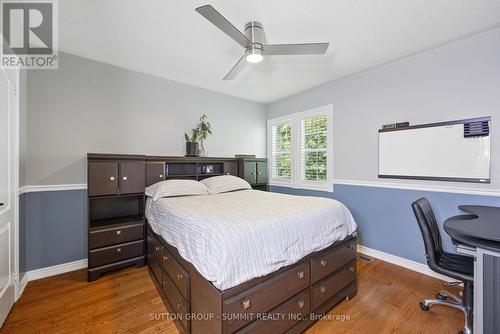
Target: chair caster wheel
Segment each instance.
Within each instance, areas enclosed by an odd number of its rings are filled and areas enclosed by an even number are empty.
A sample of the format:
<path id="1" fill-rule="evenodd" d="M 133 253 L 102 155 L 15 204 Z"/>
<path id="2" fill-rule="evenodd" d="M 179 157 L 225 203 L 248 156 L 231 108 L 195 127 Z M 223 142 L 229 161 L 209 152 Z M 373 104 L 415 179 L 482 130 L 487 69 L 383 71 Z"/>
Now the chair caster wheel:
<path id="1" fill-rule="evenodd" d="M 436 295 L 436 299 L 441 300 L 445 300 L 448 298 L 440 293 L 437 293 Z"/>
<path id="2" fill-rule="evenodd" d="M 424 311 L 428 311 L 431 309 L 427 306 L 422 302 L 420 302 L 420 308 Z"/>

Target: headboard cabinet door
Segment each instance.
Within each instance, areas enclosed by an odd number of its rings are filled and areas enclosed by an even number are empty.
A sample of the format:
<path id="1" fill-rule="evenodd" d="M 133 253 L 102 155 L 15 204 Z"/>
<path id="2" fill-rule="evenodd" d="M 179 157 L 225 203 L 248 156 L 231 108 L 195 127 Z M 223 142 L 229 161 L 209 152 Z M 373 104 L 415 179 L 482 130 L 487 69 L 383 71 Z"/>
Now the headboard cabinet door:
<path id="1" fill-rule="evenodd" d="M 118 195 L 118 186 L 119 182 L 118 175 L 118 163 L 115 161 L 88 161 L 88 190 L 89 196 L 95 196 Z"/>
<path id="2" fill-rule="evenodd" d="M 165 163 L 163 162 L 147 162 L 146 165 L 146 187 L 161 181 L 165 180 Z"/>
<path id="3" fill-rule="evenodd" d="M 120 184 L 120 194 L 128 194 L 143 193 L 145 188 L 145 167 L 144 162 L 119 162 Z"/>

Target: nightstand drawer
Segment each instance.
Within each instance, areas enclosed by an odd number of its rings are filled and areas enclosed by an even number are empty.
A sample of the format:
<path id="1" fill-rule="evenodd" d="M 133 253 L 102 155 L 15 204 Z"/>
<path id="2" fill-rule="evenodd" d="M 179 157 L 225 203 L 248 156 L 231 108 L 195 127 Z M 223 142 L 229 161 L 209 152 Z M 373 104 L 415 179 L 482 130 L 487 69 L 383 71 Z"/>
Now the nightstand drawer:
<path id="1" fill-rule="evenodd" d="M 138 220 L 137 224 L 133 224 L 105 229 L 96 230 L 89 233 L 89 245 L 90 249 L 93 249 L 121 243 L 143 239 L 144 237 L 144 220 Z"/>
<path id="2" fill-rule="evenodd" d="M 107 247 L 91 250 L 90 249 L 89 256 L 89 267 L 94 267 L 103 265 L 127 259 L 129 258 L 141 256 L 144 252 L 143 248 L 144 244 L 143 239 L 138 241 L 132 242 Z"/>
<path id="3" fill-rule="evenodd" d="M 356 258 L 356 242 L 355 240 L 340 247 L 326 252 L 321 253 L 317 255 L 311 259 L 311 282 L 315 283 L 325 277 L 339 269 L 341 267 L 352 261 Z"/>

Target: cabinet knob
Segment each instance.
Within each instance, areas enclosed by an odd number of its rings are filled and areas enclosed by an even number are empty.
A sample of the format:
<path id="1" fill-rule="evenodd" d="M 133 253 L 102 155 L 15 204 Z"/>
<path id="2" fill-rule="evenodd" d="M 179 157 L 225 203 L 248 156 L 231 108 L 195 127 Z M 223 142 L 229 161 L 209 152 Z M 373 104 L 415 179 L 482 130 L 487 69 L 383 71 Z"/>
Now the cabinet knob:
<path id="1" fill-rule="evenodd" d="M 327 287 L 326 286 L 322 286 L 320 287 L 320 291 L 322 294 L 326 293 L 327 289 Z"/>
<path id="2" fill-rule="evenodd" d="M 305 308 L 304 307 L 305 303 L 304 300 L 300 300 L 302 301 L 298 301 L 298 305 L 299 309 Z"/>
<path id="3" fill-rule="evenodd" d="M 322 267 L 326 267 L 327 263 L 327 261 L 325 260 L 321 260 L 320 263 Z"/>
<path id="4" fill-rule="evenodd" d="M 183 304 L 183 303 L 184 302 L 180 301 L 178 302 L 177 303 L 177 309 L 181 310 L 180 309 L 182 308 Z"/>
<path id="5" fill-rule="evenodd" d="M 120 236 L 122 233 L 121 229 L 120 231 L 119 229 L 117 232 L 116 230 L 116 235 Z"/>
<path id="6" fill-rule="evenodd" d="M 182 280 L 183 276 L 181 273 L 178 273 L 177 276 L 177 280 Z"/>
<path id="7" fill-rule="evenodd" d="M 121 251 L 121 248 L 117 248 L 116 251 L 118 253 L 122 252 Z"/>
<path id="8" fill-rule="evenodd" d="M 356 248 L 356 246 L 357 245 L 354 244 L 350 245 L 350 248 L 353 250 L 357 249 Z"/>
<path id="9" fill-rule="evenodd" d="M 110 176 L 109 179 L 111 181 L 115 181 L 115 177 L 114 176 Z"/>
<path id="10" fill-rule="evenodd" d="M 124 181 L 128 180 L 128 177 L 127 176 L 123 176 L 122 179 Z"/>
<path id="11" fill-rule="evenodd" d="M 163 178 L 163 174 L 160 174 L 159 177 L 160 179 Z"/>
<path id="12" fill-rule="evenodd" d="M 305 275 L 303 271 L 297 273 L 297 277 L 300 279 L 303 279 Z"/>
<path id="13" fill-rule="evenodd" d="M 251 175 L 255 176 L 255 172 L 252 172 Z"/>
<path id="14" fill-rule="evenodd" d="M 159 251 L 160 249 L 160 247 L 159 246 L 155 246 L 155 251 Z"/>
<path id="15" fill-rule="evenodd" d="M 251 301 L 249 300 L 244 300 L 242 304 L 244 309 L 246 310 L 250 308 L 251 306 Z"/>
<path id="16" fill-rule="evenodd" d="M 167 256 L 163 256 L 163 260 L 165 263 L 168 259 L 168 257 Z"/>
<path id="17" fill-rule="evenodd" d="M 261 172 L 257 172 L 257 175 L 261 175 Z"/>

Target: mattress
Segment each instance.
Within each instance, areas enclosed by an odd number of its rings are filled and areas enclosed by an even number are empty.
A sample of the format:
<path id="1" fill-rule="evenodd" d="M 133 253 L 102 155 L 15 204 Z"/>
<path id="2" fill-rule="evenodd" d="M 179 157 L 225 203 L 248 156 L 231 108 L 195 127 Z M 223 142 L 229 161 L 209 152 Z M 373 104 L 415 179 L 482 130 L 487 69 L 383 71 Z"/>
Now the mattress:
<path id="1" fill-rule="evenodd" d="M 357 226 L 350 212 L 345 205 L 335 200 L 324 198 L 289 195 L 253 190 L 243 190 L 213 195 L 191 196 L 163 198 L 155 202 L 148 198 L 146 205 L 146 217 L 154 232 L 162 236 L 167 243 L 175 247 L 183 258 L 195 266 L 198 272 L 220 290 L 225 290 L 257 277 L 264 276 L 281 268 L 295 263 L 308 254 L 326 248 L 336 241 L 344 239 L 355 231 Z"/>

